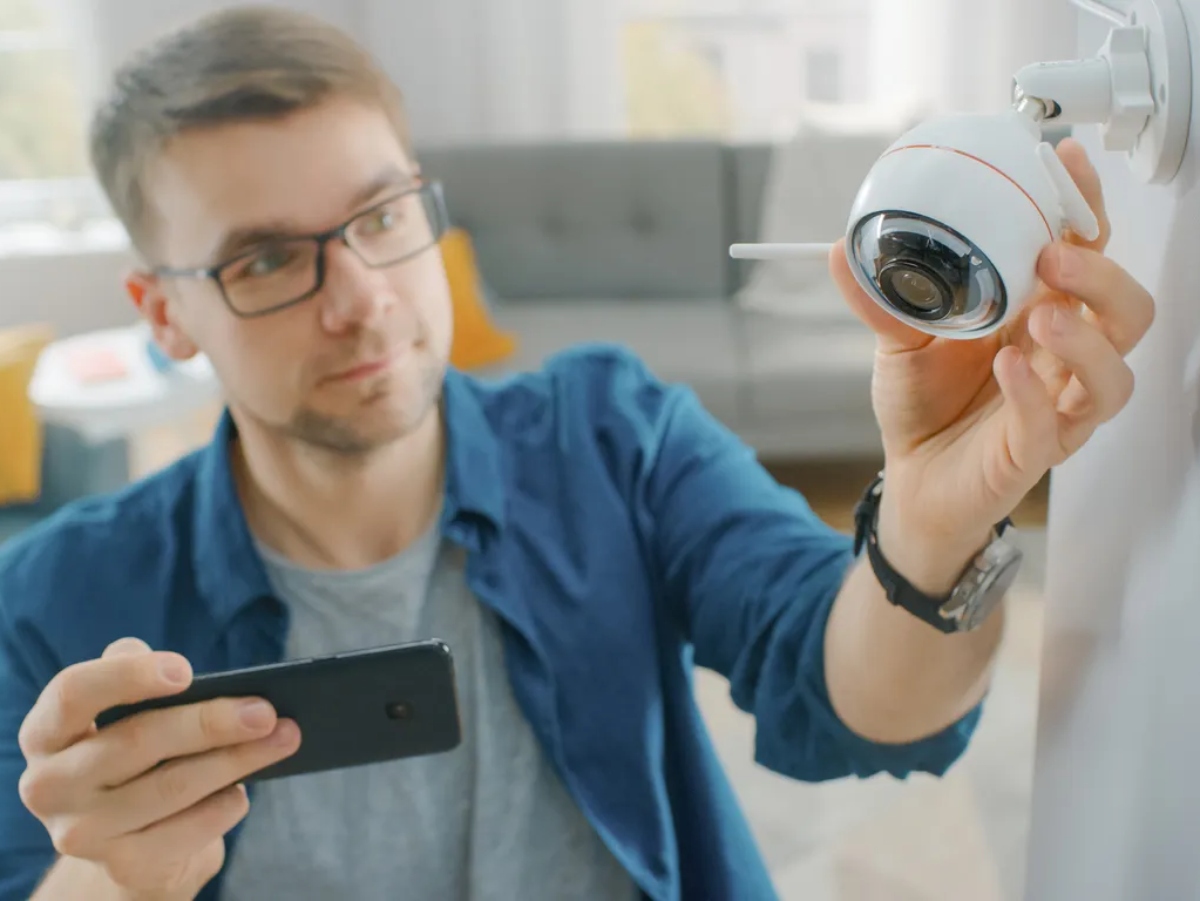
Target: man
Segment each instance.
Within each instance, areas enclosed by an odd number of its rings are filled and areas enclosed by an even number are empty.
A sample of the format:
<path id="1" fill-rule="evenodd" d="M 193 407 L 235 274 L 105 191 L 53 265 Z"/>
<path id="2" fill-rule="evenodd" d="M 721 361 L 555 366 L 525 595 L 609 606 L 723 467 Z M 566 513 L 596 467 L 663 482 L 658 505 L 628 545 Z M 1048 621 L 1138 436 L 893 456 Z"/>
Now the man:
<path id="1" fill-rule="evenodd" d="M 453 323 L 437 244 L 445 214 L 410 148 L 397 93 L 352 41 L 316 21 L 275 9 L 221 12 L 159 42 L 122 71 L 92 130 L 97 173 L 147 265 L 128 280 L 131 297 L 171 357 L 209 356 L 227 393 L 228 410 L 210 446 L 119 494 L 77 504 L 10 546 L 0 564 L 0 893 L 6 899 L 357 898 L 768 899 L 773 889 L 690 693 L 693 664 L 728 676 L 734 701 L 757 718 L 756 760 L 798 780 L 947 769 L 962 752 L 977 720 L 1003 623 L 999 608 L 947 628 L 937 609 L 1027 490 L 1125 405 L 1133 385 L 1123 358 L 1152 322 L 1151 297 L 1094 245 L 1057 245 L 1042 257 L 1039 302 L 1000 336 L 972 342 L 933 341 L 880 311 L 855 287 L 840 249 L 830 265 L 845 298 L 878 335 L 874 404 L 887 455 L 881 493 L 871 491 L 862 557 L 679 387 L 663 385 L 623 349 L 590 346 L 559 355 L 538 372 L 490 385 L 446 368 Z M 449 639 L 460 675 L 465 744 L 447 754 L 263 783 L 246 796 L 241 780 L 296 750 L 303 736 L 270 709 L 223 700 L 152 713 L 98 733 L 92 720 L 108 706 L 180 691 L 192 674 L 431 636 Z M 1103 220 L 1099 181 L 1078 145 L 1067 142 L 1060 153 Z"/>

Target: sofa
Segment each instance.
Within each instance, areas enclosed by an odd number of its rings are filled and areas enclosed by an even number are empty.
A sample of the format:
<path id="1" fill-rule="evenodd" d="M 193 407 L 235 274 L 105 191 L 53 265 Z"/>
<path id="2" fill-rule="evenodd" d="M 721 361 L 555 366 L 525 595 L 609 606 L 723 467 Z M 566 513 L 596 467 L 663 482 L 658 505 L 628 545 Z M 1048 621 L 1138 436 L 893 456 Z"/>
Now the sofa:
<path id="1" fill-rule="evenodd" d="M 537 367 L 548 355 L 583 341 L 617 342 L 634 349 L 661 378 L 690 385 L 708 409 L 767 459 L 874 456 L 880 452 L 869 396 L 873 336 L 848 314 L 828 314 L 843 307 L 822 267 L 806 296 L 796 297 L 797 317 L 761 312 L 740 302 L 754 265 L 728 257 L 730 243 L 758 240 L 774 147 L 766 144 L 728 144 L 715 141 L 569 142 L 422 147 L 417 150 L 425 174 L 443 181 L 451 220 L 469 234 L 494 321 L 518 338 L 518 353 L 482 374 L 499 375 Z M 47 430 L 44 497 L 38 504 L 0 509 L 0 543 L 74 497 L 117 487 L 128 477 L 127 451 L 119 440 L 93 447 L 60 426 Z M 838 207 L 810 226 L 833 237 L 839 233 L 846 211 Z M 114 256 L 112 279 L 115 285 L 126 262 Z M 852 171 L 843 186 L 852 191 L 861 176 Z"/>
<path id="2" fill-rule="evenodd" d="M 875 457 L 881 452 L 870 404 L 870 379 L 874 341 L 872 333 L 846 312 L 823 266 L 794 303 L 795 316 L 764 312 L 741 302 L 754 264 L 729 258 L 730 243 L 758 240 L 774 147 L 767 144 L 728 144 L 715 141 L 574 142 L 418 148 L 423 173 L 443 182 L 452 223 L 470 234 L 495 321 L 519 338 L 517 356 L 494 368 L 495 373 L 534 368 L 551 353 L 584 341 L 618 342 L 634 349 L 661 378 L 690 385 L 710 411 L 766 458 Z M 849 203 L 809 226 L 828 239 L 836 238 L 844 227 Z M 864 173 L 851 171 L 842 192 L 852 194 Z"/>

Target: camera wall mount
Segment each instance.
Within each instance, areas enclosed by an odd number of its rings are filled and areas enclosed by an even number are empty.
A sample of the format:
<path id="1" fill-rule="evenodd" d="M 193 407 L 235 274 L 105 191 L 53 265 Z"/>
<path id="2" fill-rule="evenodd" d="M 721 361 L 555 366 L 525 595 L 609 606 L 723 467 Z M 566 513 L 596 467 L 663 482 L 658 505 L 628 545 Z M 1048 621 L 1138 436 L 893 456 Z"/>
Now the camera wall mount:
<path id="1" fill-rule="evenodd" d="M 1125 154 L 1133 173 L 1146 184 L 1167 184 L 1179 173 L 1188 143 L 1193 97 L 1193 71 L 1186 16 L 1179 0 L 1137 0 L 1118 9 L 1094 0 L 1071 0 L 1078 7 L 1114 25 L 1097 55 L 1092 58 L 1030 64 L 1015 73 L 1013 85 L 1013 105 L 1040 121 L 1066 125 L 1099 124 L 1104 149 Z"/>

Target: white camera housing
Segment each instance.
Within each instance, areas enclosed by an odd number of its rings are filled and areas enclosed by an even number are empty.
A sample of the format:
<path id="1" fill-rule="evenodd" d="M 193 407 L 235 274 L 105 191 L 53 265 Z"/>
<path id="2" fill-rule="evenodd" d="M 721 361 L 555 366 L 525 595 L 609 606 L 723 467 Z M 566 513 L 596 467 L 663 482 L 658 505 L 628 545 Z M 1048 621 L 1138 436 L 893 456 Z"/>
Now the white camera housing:
<path id="1" fill-rule="evenodd" d="M 999 115 L 957 115 L 927 121 L 908 131 L 890 146 L 869 171 L 852 206 L 846 230 L 846 252 L 858 284 L 885 310 L 925 333 L 955 338 L 977 338 L 992 332 L 1019 310 L 1037 285 L 1036 269 L 1040 252 L 1070 229 L 1088 241 L 1100 233 L 1096 217 L 1051 145 L 1043 141 L 1037 122 L 1015 110 Z"/>

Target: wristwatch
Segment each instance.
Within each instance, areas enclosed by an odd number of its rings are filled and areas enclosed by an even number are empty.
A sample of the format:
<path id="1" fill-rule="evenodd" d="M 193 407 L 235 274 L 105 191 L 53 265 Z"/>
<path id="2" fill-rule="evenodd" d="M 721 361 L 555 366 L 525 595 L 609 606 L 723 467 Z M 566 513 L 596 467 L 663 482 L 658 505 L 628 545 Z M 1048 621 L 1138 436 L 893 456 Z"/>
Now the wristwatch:
<path id="1" fill-rule="evenodd" d="M 865 546 L 874 572 L 890 602 L 906 610 L 944 633 L 965 632 L 973 630 L 983 623 L 1011 586 L 1018 572 L 1023 554 L 1010 540 L 1015 529 L 1008 516 L 995 526 L 992 540 L 970 562 L 949 594 L 941 597 L 930 596 L 918 590 L 892 568 L 880 550 L 876 533 L 879 503 L 883 488 L 883 472 L 874 479 L 855 508 L 855 538 L 854 551 L 857 556 Z"/>

